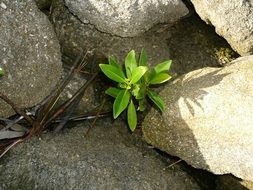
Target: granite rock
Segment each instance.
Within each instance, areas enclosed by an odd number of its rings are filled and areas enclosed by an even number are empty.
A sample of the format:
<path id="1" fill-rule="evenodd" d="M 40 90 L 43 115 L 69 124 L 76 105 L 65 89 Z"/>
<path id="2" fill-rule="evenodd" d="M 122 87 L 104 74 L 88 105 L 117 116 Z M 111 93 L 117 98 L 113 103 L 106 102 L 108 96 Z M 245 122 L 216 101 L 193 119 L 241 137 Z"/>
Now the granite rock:
<path id="1" fill-rule="evenodd" d="M 188 14 L 188 9 L 181 0 L 158 0 L 148 1 L 124 0 L 126 1 L 118 0 L 99 0 L 101 1 L 91 0 L 80 1 L 72 0 L 66 0 L 66 4 L 69 8 L 73 14 L 77 15 L 80 20 L 84 23 L 89 23 L 93 25 L 100 31 L 111 34 L 123 37 L 131 37 L 136 36 L 148 30 L 155 25 L 161 23 L 174 23 L 182 17 Z"/>
<path id="2" fill-rule="evenodd" d="M 53 23 L 56 33 L 61 45 L 62 50 L 63 54 L 73 60 L 80 53 L 80 49 L 91 51 L 95 51 L 99 57 L 107 57 L 108 55 L 112 55 L 116 57 L 123 63 L 123 59 L 130 50 L 134 49 L 139 53 L 142 47 L 148 52 L 149 58 L 149 62 L 153 64 L 164 61 L 170 57 L 166 40 L 170 34 L 170 33 L 166 31 L 162 33 L 158 32 L 151 31 L 147 33 L 137 37 L 129 38 L 123 38 L 98 31 L 93 25 L 80 22 L 80 20 L 68 10 L 64 4 L 64 0 L 54 0 L 52 4 L 51 15 L 51 22 Z"/>
<path id="3" fill-rule="evenodd" d="M 209 67 L 193 71 L 180 77 L 169 84 L 165 88 L 160 94 L 167 104 L 165 111 L 161 114 L 157 110 L 153 109 L 146 117 L 143 123 L 143 131 L 146 140 L 154 146 L 170 154 L 181 158 L 194 167 L 204 169 L 216 174 L 224 174 L 231 173 L 237 177 L 247 180 L 253 180 L 253 119 L 252 115 L 253 111 L 253 78 L 253 56 L 246 56 L 235 60 L 229 65 L 223 68 L 213 68 Z"/>
<path id="4" fill-rule="evenodd" d="M 169 168 L 165 169 L 166 165 L 159 159 L 159 155 L 143 144 L 136 138 L 128 132 L 126 126 L 120 122 L 116 122 L 112 126 L 109 120 L 104 120 L 96 123 L 96 127 L 91 130 L 88 136 L 85 135 L 87 131 L 88 123 L 84 122 L 71 129 L 67 129 L 59 134 L 51 134 L 53 133 L 44 134 L 38 138 L 34 138 L 28 142 L 21 144 L 13 149 L 0 160 L 0 189 L 18 189 L 22 190 L 33 189 L 61 189 L 65 190 L 73 189 L 77 190 L 90 189 L 129 189 L 158 190 L 162 189 L 185 190 L 190 189 L 199 190 L 200 188 L 194 179 L 181 169 L 173 169 Z"/>
<path id="5" fill-rule="evenodd" d="M 113 54 L 122 63 L 124 63 L 124 58 L 129 51 L 133 49 L 138 53 L 143 48 L 147 51 L 150 65 L 154 65 L 168 59 L 172 59 L 173 61 L 171 72 L 172 75 L 183 74 L 198 68 L 202 68 L 206 66 L 217 66 L 225 64 L 233 59 L 237 56 L 226 41 L 215 33 L 212 27 L 207 25 L 195 14 L 187 18 L 183 19 L 173 26 L 164 26 L 156 30 L 157 28 L 152 29 L 139 36 L 130 38 L 123 38 L 107 34 L 99 31 L 92 25 L 83 23 L 65 7 L 64 0 L 54 0 L 51 9 L 51 14 L 50 18 L 54 26 L 58 38 L 60 42 L 63 54 L 67 61 L 70 59 L 74 60 L 79 53 L 81 49 L 90 51 L 94 50 L 99 57 L 106 57 Z"/>
<path id="6" fill-rule="evenodd" d="M 213 1 L 205 0 L 191 0 L 197 12 L 202 19 L 209 24 L 212 24 L 215 28 L 217 33 L 226 39 L 233 49 L 237 51 L 241 55 L 251 55 L 253 52 L 253 2 L 249 0 L 235 0 L 227 1 L 211 0 Z"/>
<path id="7" fill-rule="evenodd" d="M 48 19 L 43 13 L 39 11 L 35 4 L 34 0 L 27 0 L 13 1 L 3 0 L 0 4 L 0 65 L 5 71 L 5 75 L 0 80 L 0 92 L 5 95 L 21 107 L 30 107 L 38 103 L 48 96 L 58 81 L 61 75 L 61 56 L 59 43 L 54 32 L 53 28 Z M 0 101 L 0 116 L 6 117 L 11 115 L 13 113 L 12 109 L 1 100 Z"/>
<path id="8" fill-rule="evenodd" d="M 41 10 L 49 9 L 51 5 L 52 1 L 53 0 L 34 0 L 36 3 L 37 7 Z"/>

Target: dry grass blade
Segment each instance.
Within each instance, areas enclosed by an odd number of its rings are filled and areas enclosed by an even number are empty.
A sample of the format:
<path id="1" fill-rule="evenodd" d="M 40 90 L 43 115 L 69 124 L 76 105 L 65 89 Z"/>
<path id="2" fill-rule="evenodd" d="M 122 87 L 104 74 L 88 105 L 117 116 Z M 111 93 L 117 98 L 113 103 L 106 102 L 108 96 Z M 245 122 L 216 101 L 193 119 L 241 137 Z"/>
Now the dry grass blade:
<path id="1" fill-rule="evenodd" d="M 12 107 L 17 114 L 14 120 L 4 119 L 0 118 L 0 122 L 4 124 L 2 129 L 9 130 L 10 134 L 12 129 L 13 123 L 17 125 L 24 126 L 25 130 L 23 136 L 16 138 L 6 138 L 0 139 L 0 158 L 9 150 L 14 146 L 19 143 L 36 135 L 41 133 L 45 128 L 49 127 L 53 124 L 58 123 L 57 127 L 55 128 L 56 132 L 63 128 L 68 121 L 79 121 L 81 120 L 95 118 L 95 120 L 99 117 L 103 116 L 107 116 L 107 113 L 101 113 L 101 108 L 97 114 L 87 113 L 80 116 L 73 116 L 72 113 L 79 103 L 85 92 L 88 86 L 93 82 L 96 77 L 98 73 L 93 74 L 91 77 L 72 97 L 56 108 L 55 106 L 62 92 L 69 83 L 74 75 L 75 71 L 80 72 L 86 64 L 82 58 L 81 54 L 75 61 L 69 73 L 62 82 L 56 90 L 44 101 L 39 105 L 31 109 L 24 111 L 16 106 L 12 101 L 5 96 L 0 93 L 0 98 L 1 98 Z M 17 134 L 11 133 L 12 136 Z"/>
<path id="2" fill-rule="evenodd" d="M 69 117 L 69 121 L 77 122 L 80 121 L 93 119 L 97 118 L 106 117 L 111 115 L 111 111 L 103 111 L 103 112 L 101 111 L 98 115 L 98 112 L 89 112 L 82 114 Z M 56 123 L 63 121 L 60 119 L 58 119 L 53 122 L 57 122 Z"/>
<path id="3" fill-rule="evenodd" d="M 80 102 L 80 101 L 83 96 L 85 91 L 89 85 L 93 82 L 96 77 L 98 73 L 96 73 L 74 94 L 72 98 L 69 99 L 63 106 L 58 109 L 58 113 L 57 111 L 51 118 L 49 118 L 48 122 L 52 122 L 54 120 L 60 115 L 65 112 L 68 111 L 63 120 L 56 128 L 55 130 L 58 131 L 66 124 L 74 110 Z"/>
<path id="4" fill-rule="evenodd" d="M 73 77 L 75 70 L 78 66 L 82 56 L 80 54 L 75 61 L 67 77 L 63 80 L 61 84 L 50 96 L 47 102 L 43 105 L 41 107 L 38 112 L 39 113 L 38 118 L 41 122 L 41 124 L 44 123 L 48 116 L 49 116 L 50 112 L 56 103 L 60 96 L 60 95 L 71 79 Z"/>
<path id="5" fill-rule="evenodd" d="M 3 100 L 12 107 L 13 110 L 18 114 L 22 116 L 31 124 L 33 123 L 33 119 L 29 116 L 23 111 L 15 105 L 15 103 L 11 101 L 8 97 L 0 93 L 0 98 Z"/>
<path id="6" fill-rule="evenodd" d="M 18 139 L 14 141 L 9 143 L 5 146 L 4 146 L 2 149 L 0 145 L 0 158 L 1 158 L 13 147 L 17 144 L 22 142 L 25 140 L 21 139 Z"/>

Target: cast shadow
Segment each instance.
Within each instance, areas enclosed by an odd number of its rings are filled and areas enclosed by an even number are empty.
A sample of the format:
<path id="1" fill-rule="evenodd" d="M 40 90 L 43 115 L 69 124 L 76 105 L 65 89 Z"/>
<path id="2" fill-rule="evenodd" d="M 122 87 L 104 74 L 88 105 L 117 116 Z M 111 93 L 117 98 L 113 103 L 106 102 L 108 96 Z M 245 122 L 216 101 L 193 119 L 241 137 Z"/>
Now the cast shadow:
<path id="1" fill-rule="evenodd" d="M 201 105 L 201 101 L 208 93 L 207 88 L 218 85 L 224 78 L 230 74 L 230 73 L 219 72 L 222 70 L 220 68 L 205 74 L 201 72 L 204 70 L 199 70 L 199 74 L 196 70 L 196 74 L 192 77 L 187 77 L 186 80 L 177 79 L 171 84 L 167 86 L 167 91 L 160 92 L 166 103 L 167 102 L 170 102 L 170 108 L 168 104 L 167 112 L 161 113 L 157 111 L 153 112 L 154 114 L 149 114 L 149 120 L 148 126 L 152 132 L 146 135 L 147 139 L 151 139 L 152 144 L 156 147 L 163 147 L 162 151 L 169 150 L 170 154 L 178 157 L 182 159 L 182 160 L 186 160 L 188 164 L 199 169 L 204 169 L 210 172 L 210 168 L 205 158 L 202 153 L 198 143 L 198 140 L 195 136 L 192 130 L 185 120 L 185 117 L 183 117 L 181 108 L 179 105 L 179 100 L 184 102 L 186 106 L 184 111 L 189 112 L 190 117 L 194 117 L 196 108 L 202 110 L 206 109 Z M 154 127 L 156 126 L 166 126 L 164 127 Z M 166 139 L 163 143 L 162 139 Z M 167 97 L 165 93 L 169 95 Z M 218 159 L 217 157 L 212 159 Z M 170 98 L 170 93 L 172 95 Z M 175 93 L 176 95 L 172 94 Z"/>
<path id="2" fill-rule="evenodd" d="M 204 111 L 204 109 L 201 104 L 200 102 L 203 100 L 204 96 L 208 95 L 208 92 L 204 89 L 214 86 L 218 85 L 222 80 L 225 77 L 231 73 L 227 73 L 219 74 L 219 72 L 223 69 L 220 69 L 213 71 L 204 75 L 202 75 L 196 78 L 193 76 L 185 80 L 181 81 L 179 85 L 181 89 L 181 92 L 179 98 L 182 98 L 187 107 L 193 117 L 195 115 L 195 111 L 193 106 L 192 104 L 196 105 Z M 197 75 L 201 74 L 202 70 L 201 69 Z"/>

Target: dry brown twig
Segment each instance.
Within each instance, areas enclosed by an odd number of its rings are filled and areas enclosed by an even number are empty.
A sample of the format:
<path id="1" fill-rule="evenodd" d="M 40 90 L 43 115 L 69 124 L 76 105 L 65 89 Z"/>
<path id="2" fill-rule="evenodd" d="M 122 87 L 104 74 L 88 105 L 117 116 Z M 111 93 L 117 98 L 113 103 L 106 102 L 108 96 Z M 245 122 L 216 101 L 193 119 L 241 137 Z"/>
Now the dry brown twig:
<path id="1" fill-rule="evenodd" d="M 107 116 L 109 112 L 102 112 L 101 108 L 96 114 L 92 113 L 87 113 L 77 116 L 73 116 L 72 113 L 79 103 L 85 92 L 87 88 L 95 79 L 99 72 L 94 73 L 84 85 L 69 99 L 62 104 L 58 106 L 57 105 L 60 95 L 64 89 L 70 81 L 75 73 L 76 72 L 81 72 L 87 63 L 84 62 L 84 58 L 80 55 L 75 61 L 68 75 L 61 83 L 55 91 L 43 102 L 38 106 L 34 107 L 31 111 L 26 111 L 29 109 L 20 109 L 14 102 L 4 95 L 0 93 L 0 98 L 10 105 L 16 113 L 17 118 L 15 121 L 8 119 L 0 118 L 1 123 L 5 123 L 7 126 L 0 130 L 0 134 L 4 130 L 11 130 L 15 131 L 14 124 L 22 126 L 26 130 L 22 136 L 13 138 L 0 139 L 0 158 L 4 155 L 13 147 L 17 144 L 22 142 L 30 138 L 39 134 L 46 129 L 50 128 L 57 132 L 65 126 L 68 121 L 77 121 L 94 118 L 94 123 L 98 117 Z"/>

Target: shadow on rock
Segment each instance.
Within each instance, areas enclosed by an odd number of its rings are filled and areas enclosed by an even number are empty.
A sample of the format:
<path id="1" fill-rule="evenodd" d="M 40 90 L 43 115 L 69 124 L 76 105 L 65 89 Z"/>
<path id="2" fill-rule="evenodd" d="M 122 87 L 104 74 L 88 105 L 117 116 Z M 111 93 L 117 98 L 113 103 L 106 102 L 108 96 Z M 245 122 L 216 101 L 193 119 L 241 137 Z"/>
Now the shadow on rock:
<path id="1" fill-rule="evenodd" d="M 143 123 L 143 130 L 146 141 L 161 150 L 187 161 L 187 163 L 193 166 L 201 166 L 201 168 L 210 169 L 204 157 L 201 152 L 198 142 L 194 133 L 185 120 L 186 114 L 189 120 L 196 115 L 196 112 L 204 112 L 204 109 L 201 104 L 201 100 L 209 94 L 205 89 L 219 84 L 229 73 L 219 73 L 221 69 L 213 69 L 215 70 L 205 74 L 200 70 L 195 71 L 193 75 L 186 75 L 182 78 L 176 79 L 160 93 L 168 108 L 161 114 L 158 110 L 154 109 L 147 115 Z M 183 106 L 184 110 L 181 110 Z"/>
<path id="2" fill-rule="evenodd" d="M 205 89 L 206 88 L 213 86 L 218 85 L 223 78 L 230 74 L 230 73 L 223 74 L 219 74 L 219 73 L 221 69 L 219 69 L 196 78 L 193 76 L 179 82 L 181 84 L 178 84 L 182 90 L 178 97 L 180 99 L 182 98 L 187 107 L 193 117 L 195 113 L 193 106 L 191 105 L 192 103 L 196 105 L 204 111 L 204 109 L 199 101 L 203 100 L 204 96 L 209 94 L 208 93 Z M 199 70 L 199 74 L 197 71 L 196 75 L 201 74 L 202 70 Z M 192 93 L 187 93 L 189 92 L 194 92 Z M 178 107 L 178 111 L 180 110 Z M 202 82 L 205 81 L 204 83 Z"/>

